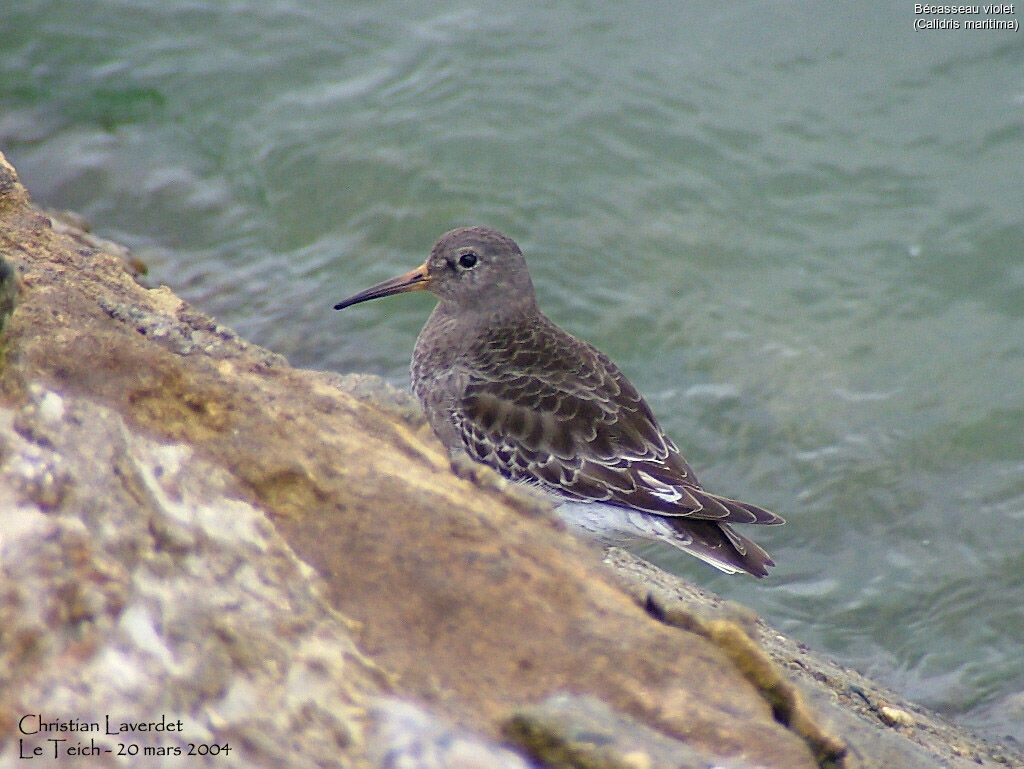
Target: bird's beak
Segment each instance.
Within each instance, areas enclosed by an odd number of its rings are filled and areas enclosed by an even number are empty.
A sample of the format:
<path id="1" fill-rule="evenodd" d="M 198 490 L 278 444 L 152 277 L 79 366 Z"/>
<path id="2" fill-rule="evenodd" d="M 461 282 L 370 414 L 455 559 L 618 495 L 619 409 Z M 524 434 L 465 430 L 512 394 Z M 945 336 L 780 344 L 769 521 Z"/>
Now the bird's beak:
<path id="1" fill-rule="evenodd" d="M 423 290 L 429 287 L 431 279 L 428 270 L 428 262 L 424 263 L 410 272 L 382 282 L 358 293 L 336 304 L 333 309 L 339 310 L 369 300 L 400 293 Z"/>

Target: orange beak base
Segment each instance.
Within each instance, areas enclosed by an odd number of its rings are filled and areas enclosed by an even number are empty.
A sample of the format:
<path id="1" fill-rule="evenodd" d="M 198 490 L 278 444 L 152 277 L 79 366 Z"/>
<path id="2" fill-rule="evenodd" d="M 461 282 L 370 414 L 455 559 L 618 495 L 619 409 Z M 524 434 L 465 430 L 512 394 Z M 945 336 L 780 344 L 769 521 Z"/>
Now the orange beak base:
<path id="1" fill-rule="evenodd" d="M 378 298 L 406 292 L 425 290 L 429 287 L 431 281 L 426 262 L 413 270 L 383 282 L 362 291 L 334 305 L 334 310 L 340 310 L 356 304 Z"/>

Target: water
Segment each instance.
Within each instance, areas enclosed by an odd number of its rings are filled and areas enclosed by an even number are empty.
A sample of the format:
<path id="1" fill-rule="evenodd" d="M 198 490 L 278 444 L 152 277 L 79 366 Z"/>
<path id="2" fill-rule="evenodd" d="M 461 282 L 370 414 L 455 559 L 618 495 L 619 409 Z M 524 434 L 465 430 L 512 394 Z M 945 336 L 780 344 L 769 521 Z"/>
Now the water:
<path id="1" fill-rule="evenodd" d="M 773 508 L 790 523 L 756 534 L 780 565 L 765 582 L 729 577 L 655 546 L 642 554 L 760 612 L 781 629 L 986 734 L 1024 736 L 1024 37 L 1013 31 L 913 30 L 912 3 L 737 2 L 540 4 L 527 9 L 496 2 L 185 2 L 95 0 L 89 3 L 5 1 L 0 11 L 0 143 L 39 202 L 86 213 L 100 233 L 132 245 L 161 281 L 247 336 L 308 367 L 376 372 L 404 386 L 413 340 L 431 305 L 429 296 L 397 297 L 334 314 L 335 300 L 420 263 L 437 235 L 458 224 L 485 223 L 510 232 L 526 251 L 547 314 L 609 353 L 638 385 L 708 487 Z"/>

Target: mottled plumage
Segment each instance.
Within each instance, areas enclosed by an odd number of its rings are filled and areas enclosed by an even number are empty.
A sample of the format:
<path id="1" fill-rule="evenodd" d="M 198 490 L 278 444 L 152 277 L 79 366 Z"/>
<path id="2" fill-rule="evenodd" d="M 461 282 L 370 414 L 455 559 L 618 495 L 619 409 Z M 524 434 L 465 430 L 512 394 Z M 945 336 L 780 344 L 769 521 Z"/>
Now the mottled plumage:
<path id="1" fill-rule="evenodd" d="M 556 498 L 569 521 L 607 541 L 635 538 L 663 540 L 729 573 L 745 571 L 761 578 L 774 563 L 764 550 L 732 529 L 731 523 L 779 524 L 783 519 L 766 510 L 705 491 L 640 394 L 607 356 L 558 327 L 539 311 L 525 261 L 517 245 L 508 237 L 490 228 L 472 227 L 447 232 L 435 245 L 427 262 L 416 270 L 363 291 L 336 305 L 336 309 L 394 293 L 427 288 L 441 299 L 418 338 L 412 361 L 413 387 L 436 434 L 451 452 L 462 451 L 512 480 L 538 486 Z"/>

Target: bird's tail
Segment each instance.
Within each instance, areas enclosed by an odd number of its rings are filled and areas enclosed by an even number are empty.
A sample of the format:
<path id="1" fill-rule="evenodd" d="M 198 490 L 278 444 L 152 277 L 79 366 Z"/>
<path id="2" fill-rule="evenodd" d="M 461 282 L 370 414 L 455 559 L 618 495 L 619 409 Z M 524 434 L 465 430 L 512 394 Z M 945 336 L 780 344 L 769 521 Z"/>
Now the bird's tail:
<path id="1" fill-rule="evenodd" d="M 759 578 L 767 576 L 769 567 L 776 565 L 769 554 L 754 542 L 739 534 L 729 524 L 681 518 L 665 518 L 673 532 L 673 536 L 662 538 L 668 543 L 704 561 L 726 573 L 745 572 Z"/>

